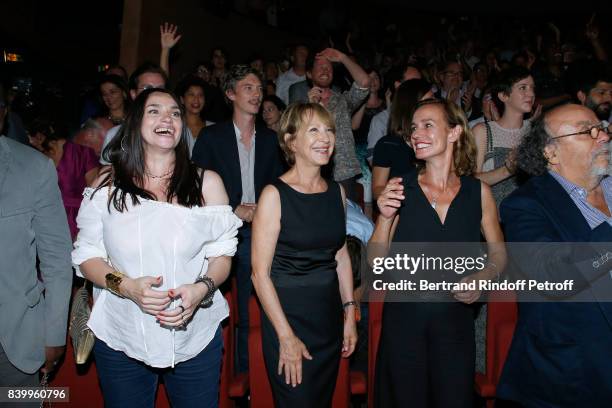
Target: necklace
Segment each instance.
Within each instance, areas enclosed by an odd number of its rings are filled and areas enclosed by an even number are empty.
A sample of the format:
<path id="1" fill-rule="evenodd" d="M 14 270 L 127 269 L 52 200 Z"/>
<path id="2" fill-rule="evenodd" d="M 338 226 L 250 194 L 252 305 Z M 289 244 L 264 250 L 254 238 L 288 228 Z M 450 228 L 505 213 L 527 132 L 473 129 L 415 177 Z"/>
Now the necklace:
<path id="1" fill-rule="evenodd" d="M 172 174 L 173 170 L 174 169 L 172 169 L 167 172 L 161 175 L 154 175 L 145 170 L 145 175 L 153 179 L 162 179 L 167 177 Z"/>
<path id="2" fill-rule="evenodd" d="M 437 200 L 440 194 L 441 193 L 439 193 L 432 197 L 432 200 L 430 204 L 433 209 L 435 210 L 437 205 Z"/>
<path id="3" fill-rule="evenodd" d="M 114 117 L 111 115 L 110 114 L 107 118 L 113 123 L 114 126 L 119 125 L 123 123 L 124 121 L 124 117 Z"/>

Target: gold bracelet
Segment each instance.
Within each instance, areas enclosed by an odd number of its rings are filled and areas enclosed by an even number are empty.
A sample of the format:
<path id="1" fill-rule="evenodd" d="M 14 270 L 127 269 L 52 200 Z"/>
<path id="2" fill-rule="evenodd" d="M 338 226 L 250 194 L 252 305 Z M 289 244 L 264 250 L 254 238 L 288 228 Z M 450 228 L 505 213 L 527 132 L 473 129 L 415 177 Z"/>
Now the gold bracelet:
<path id="1" fill-rule="evenodd" d="M 116 270 L 112 270 L 114 271 L 109 273 L 105 275 L 106 283 L 106 289 L 115 295 L 119 297 L 124 298 L 120 291 L 119 287 L 123 279 L 126 275 Z"/>

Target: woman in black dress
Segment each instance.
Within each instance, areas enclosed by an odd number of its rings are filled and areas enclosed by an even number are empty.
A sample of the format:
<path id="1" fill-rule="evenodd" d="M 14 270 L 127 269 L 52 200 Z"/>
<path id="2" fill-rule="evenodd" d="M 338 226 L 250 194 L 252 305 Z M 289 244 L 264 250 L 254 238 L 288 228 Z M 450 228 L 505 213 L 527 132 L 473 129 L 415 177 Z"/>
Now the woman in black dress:
<path id="1" fill-rule="evenodd" d="M 430 84 L 422 79 L 413 79 L 402 82 L 395 93 L 390 111 L 389 126 L 389 133 L 378 141 L 374 147 L 372 165 L 372 190 L 373 198 L 377 199 L 390 178 L 407 173 L 415 169 L 415 157 L 413 148 L 409 145 L 409 130 L 411 122 L 411 116 L 418 102 L 433 97 Z"/>
<path id="2" fill-rule="evenodd" d="M 410 136 L 417 160 L 421 162 L 420 170 L 389 181 L 378 200 L 380 214 L 370 243 L 377 244 L 372 249 L 388 248 L 390 243 L 480 242 L 481 232 L 487 241 L 488 263 L 479 271 L 462 278 L 461 282 L 496 279 L 504 266 L 506 257 L 494 199 L 488 186 L 473 177 L 476 159 L 476 149 L 464 113 L 451 101 L 426 100 L 420 103 L 413 115 Z M 377 357 L 375 388 L 375 404 L 380 407 L 409 407 L 471 408 L 474 372 L 474 348 L 473 309 L 469 306 L 479 298 L 480 290 L 415 292 L 402 301 L 385 303 L 380 344 Z M 444 280 L 460 279 L 452 271 Z M 368 256 L 385 256 L 379 253 Z"/>
<path id="3" fill-rule="evenodd" d="M 264 358 L 277 407 L 330 407 L 336 381 L 340 357 L 349 357 L 354 350 L 357 341 L 351 264 L 345 243 L 345 196 L 340 184 L 321 177 L 321 168 L 330 161 L 334 148 L 335 136 L 334 122 L 331 114 L 319 104 L 292 104 L 280 119 L 279 142 L 292 169 L 262 191 L 253 223 L 252 260 L 253 283 L 265 313 L 262 317 L 262 330 Z"/>

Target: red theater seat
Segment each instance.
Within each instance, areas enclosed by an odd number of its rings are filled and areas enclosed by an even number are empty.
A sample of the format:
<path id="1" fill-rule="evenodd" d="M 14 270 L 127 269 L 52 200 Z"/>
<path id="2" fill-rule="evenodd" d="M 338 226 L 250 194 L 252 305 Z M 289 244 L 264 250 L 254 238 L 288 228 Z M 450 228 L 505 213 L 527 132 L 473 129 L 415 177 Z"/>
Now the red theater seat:
<path id="1" fill-rule="evenodd" d="M 486 374 L 476 373 L 475 380 L 475 389 L 478 394 L 486 400 L 487 408 L 493 408 L 496 394 L 496 389 L 511 343 L 517 318 L 517 306 L 515 293 L 511 291 L 493 291 L 488 294 L 487 313 L 486 344 Z"/>

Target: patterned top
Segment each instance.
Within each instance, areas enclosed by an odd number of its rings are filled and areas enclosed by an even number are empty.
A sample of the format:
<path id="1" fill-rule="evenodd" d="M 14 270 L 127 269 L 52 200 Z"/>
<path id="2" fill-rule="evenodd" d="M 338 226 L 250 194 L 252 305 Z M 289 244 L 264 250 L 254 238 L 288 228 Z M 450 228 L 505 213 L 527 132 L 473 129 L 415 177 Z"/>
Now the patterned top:
<path id="1" fill-rule="evenodd" d="M 339 93 L 333 90 L 327 106 L 327 108 L 335 118 L 336 137 L 333 176 L 335 181 L 342 181 L 357 175 L 361 174 L 361 168 L 356 154 L 354 136 L 353 137 L 351 118 L 353 113 L 365 99 L 369 93 L 369 88 L 360 88 L 354 81 L 351 88 L 343 93 Z"/>
<path id="2" fill-rule="evenodd" d="M 608 217 L 598 209 L 592 206 L 587 200 L 587 191 L 583 188 L 569 181 L 554 171 L 549 171 L 549 173 L 563 188 L 568 194 L 588 223 L 591 229 L 594 229 L 602 223 L 607 222 L 612 226 L 612 217 Z M 612 202 L 612 180 L 610 177 L 606 177 L 600 182 L 605 199 L 607 205 L 609 209 Z"/>

